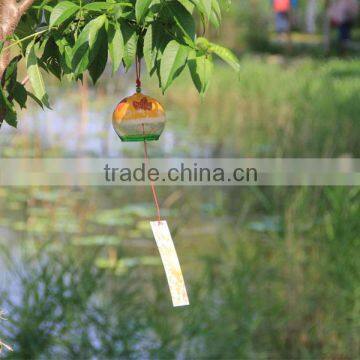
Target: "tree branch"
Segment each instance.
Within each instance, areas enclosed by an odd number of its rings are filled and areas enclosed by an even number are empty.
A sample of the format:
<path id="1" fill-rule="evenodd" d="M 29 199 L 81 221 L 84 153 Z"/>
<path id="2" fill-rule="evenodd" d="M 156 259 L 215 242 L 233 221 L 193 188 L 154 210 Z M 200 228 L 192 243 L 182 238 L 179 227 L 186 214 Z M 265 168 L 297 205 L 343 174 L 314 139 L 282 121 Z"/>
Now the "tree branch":
<path id="1" fill-rule="evenodd" d="M 23 0 L 17 4 L 16 0 L 8 0 L 6 1 L 0 0 L 0 40 L 5 39 L 13 34 L 22 16 L 29 8 L 33 4 L 34 0 Z M 0 57 L 0 80 L 2 75 L 10 60 L 10 52 L 6 49 Z M 7 41 L 5 45 L 6 46 L 8 45 Z"/>
<path id="2" fill-rule="evenodd" d="M 5 39 L 13 34 L 22 16 L 30 7 L 33 4 L 34 0 L 23 0 L 17 4 L 16 0 L 8 0 L 6 1 L 0 0 L 0 40 Z M 2 77 L 5 70 L 9 63 L 10 59 L 10 49 L 8 49 L 0 55 L 0 81 Z M 0 129 L 3 123 L 6 113 L 6 109 L 0 109 Z M 29 79 L 27 75 L 23 80 L 21 84 L 25 85 Z M 12 95 L 10 95 L 10 99 L 12 100 Z M 5 46 L 9 44 L 7 41 Z"/>
<path id="3" fill-rule="evenodd" d="M 17 25 L 19 20 L 18 9 L 16 2 L 16 0 L 10 0 L 8 1 L 1 1 L 0 6 L 0 40 L 4 40 L 13 33 Z M 3 74 L 10 60 L 10 52 L 6 50 L 5 52 L 4 49 L 0 57 L 0 81 Z M 9 42 L 5 41 L 5 46 L 7 46 Z"/>
<path id="4" fill-rule="evenodd" d="M 22 0 L 18 5 L 18 9 L 21 15 L 23 15 L 29 8 L 32 4 L 33 4 L 34 0 Z"/>

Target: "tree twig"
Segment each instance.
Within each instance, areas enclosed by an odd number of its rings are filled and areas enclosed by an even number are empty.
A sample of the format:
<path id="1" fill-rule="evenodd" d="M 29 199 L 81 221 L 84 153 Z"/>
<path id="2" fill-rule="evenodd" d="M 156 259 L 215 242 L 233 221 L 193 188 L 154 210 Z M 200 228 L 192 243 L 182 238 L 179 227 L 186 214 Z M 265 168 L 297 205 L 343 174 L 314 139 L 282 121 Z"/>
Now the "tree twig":
<path id="1" fill-rule="evenodd" d="M 21 82 L 22 85 L 27 85 L 25 84 L 29 81 L 29 77 L 27 74 L 26 76 Z"/>
<path id="2" fill-rule="evenodd" d="M 50 29 L 46 29 L 39 31 L 22 38 L 12 43 L 8 46 L 3 49 L 3 51 L 9 50 L 9 49 L 18 44 L 19 44 L 24 41 L 32 38 L 42 34 L 49 30 Z"/>

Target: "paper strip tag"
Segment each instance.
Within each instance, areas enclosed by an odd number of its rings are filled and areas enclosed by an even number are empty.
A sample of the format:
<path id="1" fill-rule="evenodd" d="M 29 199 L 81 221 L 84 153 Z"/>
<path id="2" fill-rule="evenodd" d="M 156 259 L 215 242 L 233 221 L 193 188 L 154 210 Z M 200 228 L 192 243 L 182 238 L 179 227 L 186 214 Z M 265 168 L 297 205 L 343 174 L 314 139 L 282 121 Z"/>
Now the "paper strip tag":
<path id="1" fill-rule="evenodd" d="M 152 221 L 150 223 L 160 255 L 162 260 L 171 294 L 173 305 L 175 307 L 189 305 L 189 301 L 180 265 L 174 244 L 166 221 Z"/>

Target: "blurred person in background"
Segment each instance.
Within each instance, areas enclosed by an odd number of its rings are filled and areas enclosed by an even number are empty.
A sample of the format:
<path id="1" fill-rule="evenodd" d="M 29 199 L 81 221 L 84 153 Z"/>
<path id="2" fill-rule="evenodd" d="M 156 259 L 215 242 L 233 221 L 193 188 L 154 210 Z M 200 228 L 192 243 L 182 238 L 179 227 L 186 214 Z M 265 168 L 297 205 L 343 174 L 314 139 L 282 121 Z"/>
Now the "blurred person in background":
<path id="1" fill-rule="evenodd" d="M 275 15 L 275 28 L 277 33 L 288 33 L 290 30 L 290 19 L 291 1 L 289 0 L 273 0 L 273 7 Z"/>
<path id="2" fill-rule="evenodd" d="M 358 15 L 359 9 L 359 5 L 358 0 L 336 0 L 331 3 L 328 12 L 328 16 L 330 23 L 332 27 L 337 28 L 338 32 L 338 40 L 341 53 L 345 51 L 351 38 L 351 34 L 352 28 Z"/>
<path id="3" fill-rule="evenodd" d="M 292 20 L 291 13 L 297 6 L 297 0 L 272 0 L 273 9 L 275 16 L 275 29 L 278 34 L 285 34 L 289 50 L 291 46 L 291 28 Z"/>

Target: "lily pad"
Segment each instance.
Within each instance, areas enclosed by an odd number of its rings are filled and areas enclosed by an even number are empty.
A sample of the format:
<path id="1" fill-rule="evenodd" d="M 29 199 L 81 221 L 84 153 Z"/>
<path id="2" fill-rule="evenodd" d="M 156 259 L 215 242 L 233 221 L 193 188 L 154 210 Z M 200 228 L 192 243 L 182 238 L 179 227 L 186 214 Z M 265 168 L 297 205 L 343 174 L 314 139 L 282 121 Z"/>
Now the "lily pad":
<path id="1" fill-rule="evenodd" d="M 112 226 L 130 226 L 134 224 L 135 220 L 130 216 L 126 216 L 122 210 L 123 209 L 109 209 L 111 210 L 106 210 L 98 211 L 93 218 L 93 221 L 101 225 Z"/>
<path id="2" fill-rule="evenodd" d="M 99 235 L 95 235 L 93 236 L 89 236 L 76 238 L 74 241 L 75 246 L 76 245 L 87 246 L 101 246 L 118 245 L 121 243 L 121 239 L 119 237 L 110 235 L 108 236 Z"/>
<path id="3" fill-rule="evenodd" d="M 151 256 L 145 256 L 141 257 L 123 258 L 119 260 L 114 264 L 110 259 L 101 258 L 97 259 L 96 264 L 99 268 L 106 269 L 115 269 L 116 275 L 120 275 L 126 272 L 130 268 L 138 266 L 161 266 L 161 261 L 159 257 Z"/>
<path id="4" fill-rule="evenodd" d="M 262 221 L 257 221 L 251 222 L 248 226 L 250 229 L 255 231 L 262 232 L 279 232 L 282 230 L 279 217 L 275 216 L 271 216 L 273 217 L 266 217 L 261 220 Z"/>

